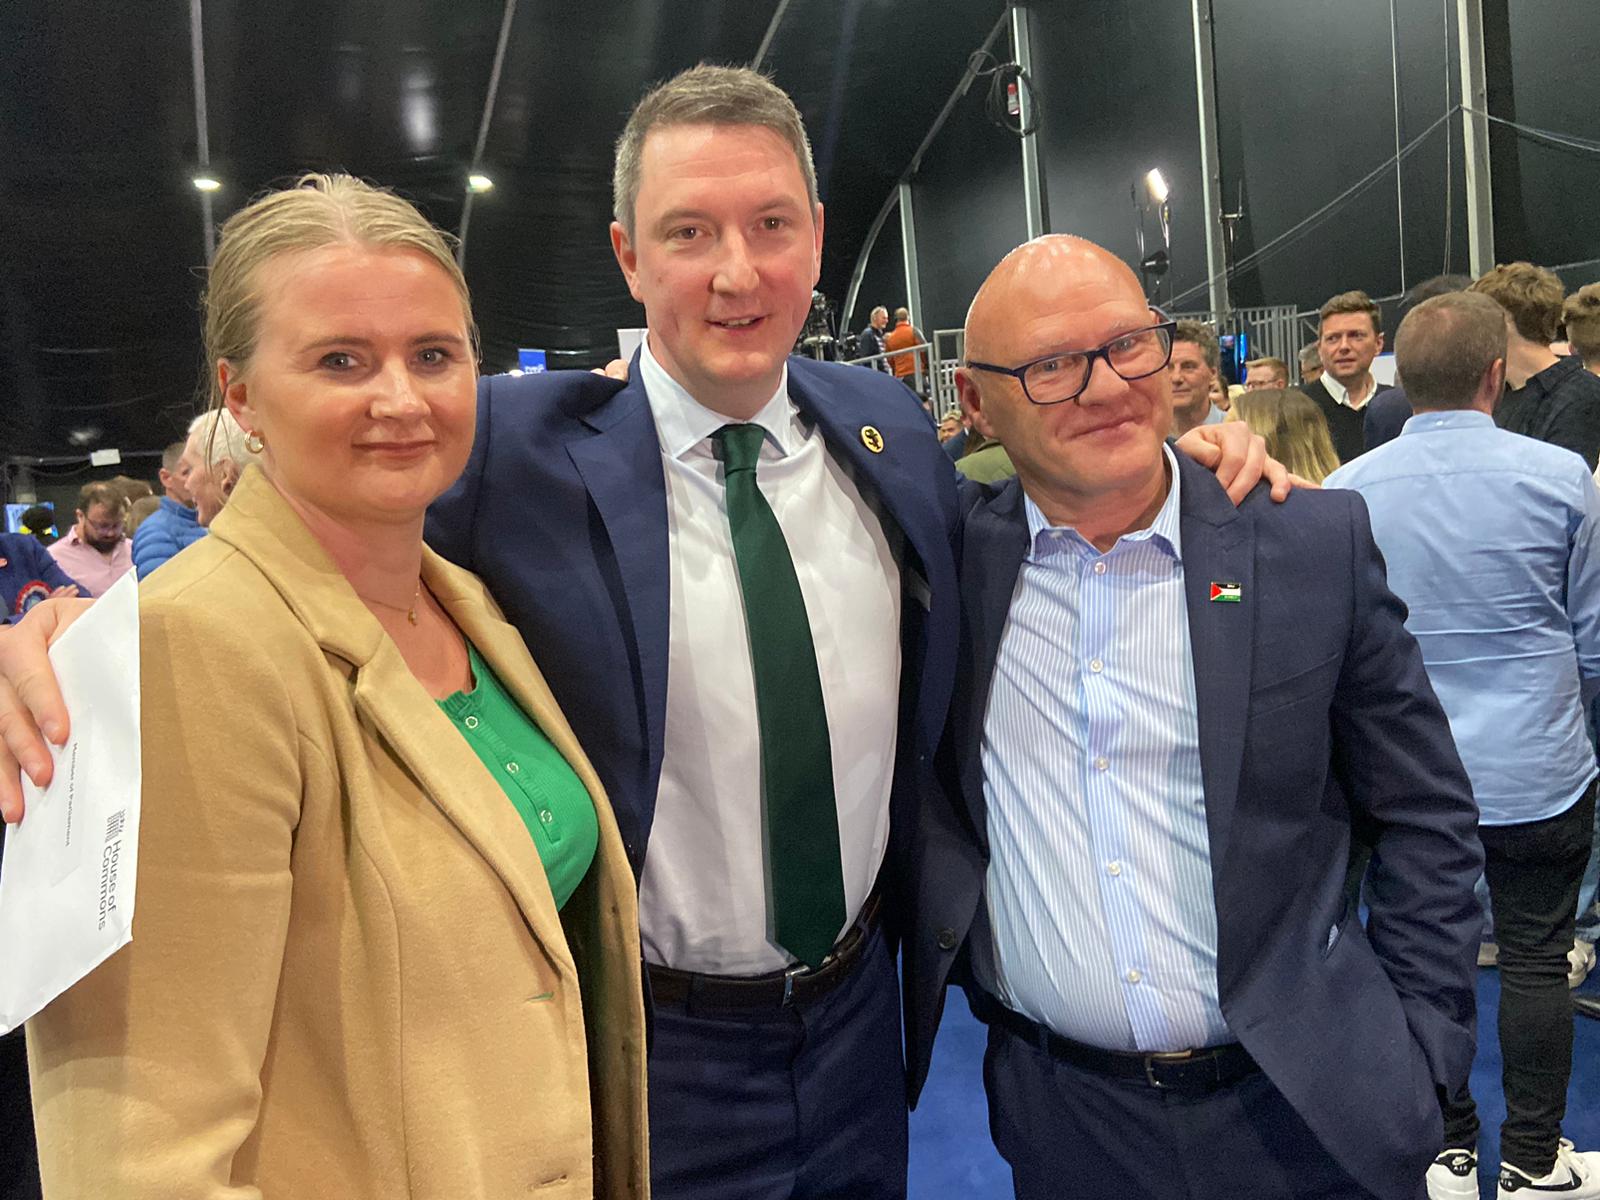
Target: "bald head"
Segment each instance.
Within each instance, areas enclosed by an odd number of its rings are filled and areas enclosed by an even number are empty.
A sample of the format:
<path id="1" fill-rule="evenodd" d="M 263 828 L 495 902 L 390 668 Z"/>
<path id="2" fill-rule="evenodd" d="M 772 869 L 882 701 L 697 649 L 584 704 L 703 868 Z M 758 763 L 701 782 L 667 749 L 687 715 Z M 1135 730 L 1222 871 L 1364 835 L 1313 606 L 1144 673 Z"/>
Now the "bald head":
<path id="1" fill-rule="evenodd" d="M 1065 308 L 1078 311 L 1109 299 L 1129 299 L 1142 308 L 1145 302 L 1142 287 L 1131 269 L 1109 251 L 1085 239 L 1069 235 L 1051 234 L 1028 241 L 1006 255 L 981 285 L 970 306 L 965 328 L 965 348 L 968 358 L 993 362 L 1014 362 L 1009 341 L 1024 331 L 1018 326 L 1048 319 Z"/>

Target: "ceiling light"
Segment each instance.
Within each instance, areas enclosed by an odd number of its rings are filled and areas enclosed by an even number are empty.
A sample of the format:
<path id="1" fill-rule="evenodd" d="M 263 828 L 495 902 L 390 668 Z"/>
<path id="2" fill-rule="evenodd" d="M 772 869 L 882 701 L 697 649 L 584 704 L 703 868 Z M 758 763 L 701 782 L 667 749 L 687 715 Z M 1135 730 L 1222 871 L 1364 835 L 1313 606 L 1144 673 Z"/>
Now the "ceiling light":
<path id="1" fill-rule="evenodd" d="M 468 176 L 468 190 L 477 193 L 484 193 L 493 189 L 494 184 L 491 178 L 482 174 L 475 173 Z"/>
<path id="2" fill-rule="evenodd" d="M 219 180 L 209 176 L 201 175 L 193 178 L 192 183 L 197 190 L 204 192 L 213 192 L 219 190 L 222 186 Z"/>
<path id="3" fill-rule="evenodd" d="M 1145 185 L 1152 201 L 1157 204 L 1165 203 L 1169 195 L 1169 189 L 1168 185 L 1159 169 L 1152 169 L 1145 175 Z"/>

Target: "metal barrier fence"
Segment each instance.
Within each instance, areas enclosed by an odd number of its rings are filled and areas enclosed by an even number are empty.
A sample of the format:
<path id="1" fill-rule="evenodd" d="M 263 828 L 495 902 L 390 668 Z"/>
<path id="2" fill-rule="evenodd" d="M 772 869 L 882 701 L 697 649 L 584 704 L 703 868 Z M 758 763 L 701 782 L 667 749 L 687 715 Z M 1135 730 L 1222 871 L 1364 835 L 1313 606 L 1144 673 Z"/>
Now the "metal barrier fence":
<path id="1" fill-rule="evenodd" d="M 1249 358 L 1276 357 L 1288 364 L 1291 381 L 1298 378 L 1297 357 L 1303 341 L 1299 328 L 1299 314 L 1293 306 L 1268 306 L 1262 307 L 1232 309 L 1222 321 L 1213 312 L 1189 312 L 1168 314 L 1174 319 L 1190 319 L 1210 323 L 1221 334 L 1246 333 L 1249 338 Z"/>
<path id="2" fill-rule="evenodd" d="M 914 346 L 855 359 L 844 360 L 846 364 L 872 367 L 899 354 L 916 354 L 915 369 L 910 379 L 911 385 L 918 394 L 929 397 L 935 420 L 960 410 L 953 376 L 964 349 L 964 331 L 960 329 L 934 330 L 931 341 L 918 343 Z"/>

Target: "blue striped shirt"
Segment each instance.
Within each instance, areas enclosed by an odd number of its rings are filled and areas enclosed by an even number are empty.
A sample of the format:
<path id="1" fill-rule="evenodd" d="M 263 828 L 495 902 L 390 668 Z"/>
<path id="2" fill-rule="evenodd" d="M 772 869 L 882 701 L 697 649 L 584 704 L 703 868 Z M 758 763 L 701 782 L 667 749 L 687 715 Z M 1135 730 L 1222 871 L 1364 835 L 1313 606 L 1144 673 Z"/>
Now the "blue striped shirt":
<path id="1" fill-rule="evenodd" d="M 1498 428 L 1488 414 L 1472 411 L 1429 411 L 1409 418 L 1400 436 L 1336 470 L 1324 485 L 1360 491 L 1370 510 L 1373 535 L 1386 561 L 1390 586 L 1408 605 L 1407 627 L 1417 640 L 1431 683 L 1446 714 L 1480 809 L 1480 824 L 1491 826 L 1538 821 L 1561 814 L 1579 799 L 1596 773 L 1596 755 L 1585 728 L 1580 680 L 1600 677 L 1600 495 L 1582 458 L 1568 450 Z"/>
<path id="2" fill-rule="evenodd" d="M 997 657 L 981 745 L 991 859 L 985 886 L 993 934 L 995 993 L 1006 1005 L 1070 1039 L 1110 1049 L 1164 1052 L 1233 1041 L 1220 1009 L 1216 976 L 1217 930 L 1180 540 L 1178 471 L 1168 448 L 1169 492 L 1151 527 L 1125 536 L 1103 555 L 1073 529 L 1052 527 L 1031 499 L 1024 500 L 1032 545 L 1020 571 Z"/>

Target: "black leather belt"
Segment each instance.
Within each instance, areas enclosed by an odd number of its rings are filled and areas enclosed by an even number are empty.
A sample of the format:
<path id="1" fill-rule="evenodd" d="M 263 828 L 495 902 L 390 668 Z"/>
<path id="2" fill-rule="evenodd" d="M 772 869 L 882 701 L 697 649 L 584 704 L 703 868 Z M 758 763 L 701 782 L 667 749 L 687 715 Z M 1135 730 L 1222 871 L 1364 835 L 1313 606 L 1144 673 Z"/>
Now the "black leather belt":
<path id="1" fill-rule="evenodd" d="M 1220 1046 L 1174 1052 L 1143 1053 L 1107 1050 L 1064 1038 L 1038 1023 L 1004 1006 L 1000 1001 L 987 993 L 974 991 L 970 1001 L 975 1014 L 983 1023 L 1003 1028 L 1052 1057 L 1092 1073 L 1143 1083 L 1152 1088 L 1190 1094 L 1201 1094 L 1217 1090 L 1257 1072 L 1261 1068 L 1238 1042 Z"/>
<path id="2" fill-rule="evenodd" d="M 684 1006 L 692 1009 L 749 1012 L 780 1010 L 814 1001 L 840 985 L 862 959 L 870 939 L 881 921 L 881 891 L 874 887 L 855 922 L 816 969 L 797 965 L 787 970 L 751 977 L 706 975 L 677 970 L 649 963 L 645 963 L 653 1002 Z"/>

